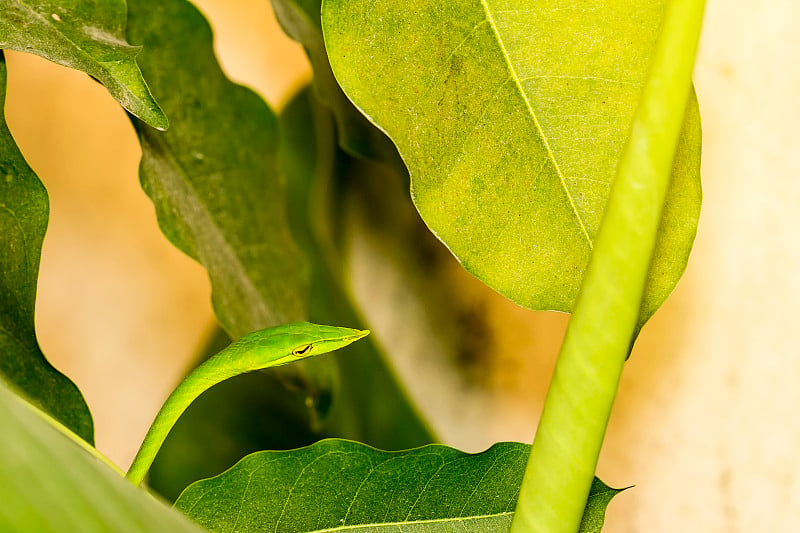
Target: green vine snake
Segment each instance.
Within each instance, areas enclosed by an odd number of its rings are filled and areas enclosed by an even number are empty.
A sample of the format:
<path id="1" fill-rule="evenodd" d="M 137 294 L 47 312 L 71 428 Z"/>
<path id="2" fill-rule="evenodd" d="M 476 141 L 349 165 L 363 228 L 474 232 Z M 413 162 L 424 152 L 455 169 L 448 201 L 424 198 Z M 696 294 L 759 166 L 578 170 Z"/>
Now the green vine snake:
<path id="1" fill-rule="evenodd" d="M 367 335 L 369 331 L 313 324 L 306 322 L 296 322 L 247 334 L 201 364 L 172 392 L 156 416 L 127 474 L 127 478 L 136 485 L 141 484 L 145 477 L 168 433 L 185 410 L 199 395 L 217 383 L 246 372 L 279 366 L 312 356 L 330 352 L 343 347 Z"/>

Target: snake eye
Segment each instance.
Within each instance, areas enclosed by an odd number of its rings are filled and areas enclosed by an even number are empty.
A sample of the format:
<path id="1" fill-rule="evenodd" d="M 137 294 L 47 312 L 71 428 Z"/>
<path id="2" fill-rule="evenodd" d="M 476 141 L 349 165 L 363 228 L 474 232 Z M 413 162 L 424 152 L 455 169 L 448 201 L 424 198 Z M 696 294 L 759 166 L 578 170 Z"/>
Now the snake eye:
<path id="1" fill-rule="evenodd" d="M 296 356 L 300 356 L 305 354 L 312 348 L 312 344 L 308 344 L 297 348 L 292 351 L 292 355 Z"/>

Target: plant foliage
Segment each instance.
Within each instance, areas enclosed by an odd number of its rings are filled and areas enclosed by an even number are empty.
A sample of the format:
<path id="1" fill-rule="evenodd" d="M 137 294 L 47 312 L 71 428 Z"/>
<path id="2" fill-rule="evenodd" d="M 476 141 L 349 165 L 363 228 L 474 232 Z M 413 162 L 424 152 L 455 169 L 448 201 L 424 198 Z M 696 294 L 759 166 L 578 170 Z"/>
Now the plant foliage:
<path id="1" fill-rule="evenodd" d="M 70 380 L 51 366 L 42 353 L 37 341 L 34 326 L 34 308 L 41 249 L 49 214 L 49 202 L 46 190 L 38 178 L 26 163 L 6 125 L 3 109 L 6 91 L 6 62 L 0 50 L 0 234 L 3 238 L 0 242 L 0 376 L 13 384 L 40 408 L 69 428 L 89 443 L 93 443 L 93 422 L 87 406 L 80 392 Z"/>
<path id="2" fill-rule="evenodd" d="M 105 85 L 113 97 L 128 111 L 156 128 L 167 129 L 168 123 L 167 118 L 152 96 L 136 64 L 136 57 L 140 49 L 129 44 L 125 37 L 126 0 L 97 0 L 90 2 L 78 0 L 61 0 L 57 2 L 45 0 L 0 0 L 0 48 L 33 53 L 60 64 L 85 72 Z"/>
<path id="3" fill-rule="evenodd" d="M 594 279 L 590 300 L 624 306 L 600 320 L 596 305 L 568 336 L 567 350 L 593 355 L 614 330 L 620 368 L 634 335 L 671 292 L 685 268 L 700 212 L 700 119 L 693 90 L 683 108 L 684 87 L 659 111 L 667 114 L 632 137 L 645 145 L 667 122 L 681 131 L 674 157 L 659 145 L 666 202 L 646 208 L 629 227 L 653 227 L 654 255 L 631 252 L 644 280 L 633 290 L 602 287 L 613 275 L 585 273 L 590 260 L 614 258 L 616 237 L 599 232 L 616 171 L 642 96 L 668 0 L 513 2 L 505 0 L 271 0 L 285 32 L 304 46 L 314 69 L 314 85 L 299 92 L 280 115 L 252 91 L 228 80 L 214 55 L 212 31 L 202 14 L 186 0 L 0 0 L 0 48 L 34 53 L 92 76 L 128 111 L 143 151 L 139 174 L 165 237 L 208 269 L 220 342 L 295 319 L 367 329 L 349 282 L 349 249 L 343 244 L 354 223 L 371 224 L 366 213 L 351 214 L 347 198 L 394 194 L 401 183 L 407 192 L 371 207 L 385 210 L 381 224 L 403 225 L 392 213 L 408 213 L 431 240 L 413 208 L 465 268 L 490 287 L 525 307 L 573 312 L 583 279 Z M 531 445 L 500 442 L 481 454 L 468 454 L 439 444 L 394 373 L 388 348 L 371 337 L 335 354 L 237 378 L 210 391 L 186 412 L 154 464 L 151 483 L 188 516 L 213 531 L 508 531 L 512 523 Z M 48 363 L 38 345 L 33 319 L 39 261 L 48 217 L 48 194 L 19 151 L 0 111 L 0 502 L 0 531 L 194 531 L 200 528 L 130 483 L 93 447 L 92 417 L 77 387 Z M 543 416 L 546 423 L 571 433 L 556 446 L 573 460 L 572 447 L 590 427 L 600 446 L 607 419 L 591 396 L 597 388 L 613 401 L 617 384 L 611 376 L 587 391 L 588 401 L 565 402 L 581 412 Z M 588 500 L 569 497 L 580 532 L 600 532 L 608 502 L 619 492 L 594 478 Z M 566 384 L 556 383 L 566 397 L 602 374 L 580 361 Z M 545 489 L 569 478 L 551 469 L 539 479 Z M 585 462 L 570 466 L 589 484 L 595 467 Z M 626 178 L 650 170 L 640 161 L 623 165 Z M 6 65 L 0 50 L 0 103 L 5 101 Z M 674 62 L 690 70 L 688 50 Z M 520 507 L 531 508 L 523 487 Z M 702 1 L 687 4 L 702 15 Z"/>
<path id="4" fill-rule="evenodd" d="M 522 8 L 517 2 L 460 0 L 449 2 L 378 0 L 325 0 L 322 9 L 322 25 L 332 68 L 346 95 L 395 142 L 411 175 L 413 201 L 426 223 L 470 272 L 505 296 L 528 308 L 572 311 L 647 72 L 648 62 L 662 18 L 663 0 L 622 3 L 611 0 L 592 3 L 592 8 L 566 0 Z M 683 272 L 695 235 L 700 203 L 700 121 L 694 99 L 687 112 L 682 142 L 674 162 L 671 185 L 639 322 L 646 321 L 671 292 Z"/>
<path id="5" fill-rule="evenodd" d="M 303 449 L 285 452 L 268 451 L 252 454 L 220 476 L 193 484 L 178 499 L 175 506 L 212 531 L 225 532 L 362 531 L 367 532 L 506 531 L 510 524 L 530 446 L 516 443 L 501 443 L 480 454 L 467 454 L 442 445 L 432 445 L 401 452 L 384 452 L 351 441 L 325 440 Z M 610 488 L 595 480 L 580 533 L 600 532 L 607 504 L 620 490 Z"/>

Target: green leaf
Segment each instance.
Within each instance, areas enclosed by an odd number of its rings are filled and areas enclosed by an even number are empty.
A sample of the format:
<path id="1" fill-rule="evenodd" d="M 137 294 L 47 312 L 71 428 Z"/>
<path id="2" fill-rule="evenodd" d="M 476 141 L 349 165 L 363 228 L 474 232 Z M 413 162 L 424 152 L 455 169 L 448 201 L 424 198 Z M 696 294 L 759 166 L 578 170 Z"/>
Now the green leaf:
<path id="1" fill-rule="evenodd" d="M 72 439 L 46 420 L 40 413 L 10 391 L 0 378 L 0 494 L 0 531 L 35 532 L 39 533 L 77 531 L 88 533 L 97 532 L 149 532 L 156 531 L 199 532 L 201 529 L 144 491 L 136 488 L 117 472 L 102 462 L 102 458 L 89 452 L 88 446 Z"/>
<path id="2" fill-rule="evenodd" d="M 491 0 L 442 2 L 381 0 L 324 0 L 322 8 L 322 26 L 333 71 L 347 96 L 395 142 L 411 174 L 413 199 L 424 220 L 467 269 L 491 287 L 525 307 L 572 311 L 616 167 L 632 120 L 662 15 L 663 1 L 651 0 L 623 3 L 607 0 L 585 5 L 565 0 L 543 3 Z M 695 234 L 701 197 L 699 180 L 700 128 L 696 99 L 691 100 L 658 241 L 659 252 L 652 263 L 640 323 L 645 321 L 673 289 L 683 271 Z"/>
<path id="3" fill-rule="evenodd" d="M 442 531 L 508 531 L 529 449 L 527 444 L 500 442 L 481 454 L 469 454 L 441 445 L 432 445 L 400 452 L 384 452 L 352 441 L 326 440 L 302 449 L 285 452 L 266 451 L 250 455 L 222 475 L 193 484 L 178 499 L 176 507 L 204 526 L 216 532 L 238 531 L 243 532 L 268 531 L 280 532 L 315 531 L 425 532 Z M 610 489 L 597 479 L 590 495 L 582 532 L 599 532 L 607 503 L 620 490 Z"/>
<path id="4" fill-rule="evenodd" d="M 6 92 L 6 62 L 0 50 L 0 236 L 0 351 L 0 376 L 12 383 L 40 408 L 48 413 L 89 443 L 93 443 L 93 424 L 90 412 L 80 392 L 72 382 L 50 365 L 42 353 L 37 341 L 34 325 L 34 311 L 40 255 L 49 215 L 49 200 L 45 188 L 25 161 L 6 125 L 3 110 Z"/>
<path id="5" fill-rule="evenodd" d="M 153 98 L 136 64 L 136 57 L 140 48 L 129 45 L 125 38 L 126 4 L 124 0 L 97 0 L 90 2 L 75 0 L 0 0 L 0 48 L 30 52 L 62 65 L 83 71 L 101 82 L 116 100 L 128 111 L 154 127 L 165 130 L 168 126 L 167 117 Z"/>
<path id="6" fill-rule="evenodd" d="M 171 130 L 163 134 L 136 123 L 143 150 L 141 176 L 144 189 L 154 201 L 162 230 L 175 245 L 200 261 L 210 273 L 215 311 L 221 325 L 232 338 L 277 323 L 307 318 L 308 266 L 291 237 L 287 221 L 285 184 L 277 166 L 278 134 L 276 117 L 265 103 L 250 90 L 232 83 L 223 75 L 213 53 L 211 29 L 200 13 L 185 0 L 130 0 L 128 25 L 130 40 L 146 44 L 140 63 L 172 120 Z M 216 474 L 252 450 L 248 436 L 241 440 L 241 432 L 232 432 L 227 438 L 193 440 L 193 434 L 219 430 L 208 424 L 219 415 L 205 416 L 209 400 L 201 399 L 199 407 L 191 406 L 185 416 L 191 421 L 202 420 L 202 425 L 184 430 L 188 423 L 179 423 L 175 435 L 165 445 L 164 458 L 157 458 L 152 482 L 169 497 L 202 475 Z M 260 405 L 281 397 L 281 401 L 270 407 L 282 411 L 286 403 L 301 397 L 301 410 L 307 397 L 315 404 L 328 393 L 336 364 L 328 358 L 314 364 L 304 361 L 269 373 Z M 252 412 L 253 389 L 241 390 L 227 386 L 207 392 L 209 399 L 234 397 L 230 405 L 216 405 L 223 418 L 240 405 L 236 400 L 241 392 L 248 401 L 248 410 L 239 414 L 244 418 Z M 304 394 L 287 394 L 285 388 L 273 389 L 279 376 L 300 381 Z M 183 458 L 173 473 L 169 458 L 176 446 Z M 215 455 L 203 464 L 192 464 L 192 458 L 204 454 Z M 274 433 L 271 428 L 253 432 L 256 436 Z M 262 373 L 236 380 L 257 381 Z"/>
<path id="7" fill-rule="evenodd" d="M 341 148 L 353 156 L 374 160 L 384 163 L 401 175 L 405 176 L 407 171 L 395 147 L 385 134 L 374 126 L 354 107 L 341 90 L 331 70 L 324 44 L 320 20 L 321 0 L 272 0 L 273 9 L 281 25 L 289 36 L 303 45 L 311 63 L 314 74 L 314 84 L 318 99 L 331 110 L 335 118 Z"/>
<path id="8" fill-rule="evenodd" d="M 143 150 L 140 172 L 143 187 L 154 202 L 162 230 L 175 245 L 202 263 L 208 269 L 212 284 L 214 308 L 223 327 L 234 338 L 254 330 L 303 318 L 307 283 L 305 264 L 289 233 L 285 204 L 285 186 L 279 174 L 277 159 L 277 121 L 271 110 L 253 91 L 230 82 L 222 72 L 213 54 L 211 30 L 202 15 L 188 2 L 181 0 L 130 0 L 128 34 L 131 40 L 145 45 L 139 61 L 161 103 L 172 119 L 171 130 L 161 133 L 135 122 Z"/>
<path id="9" fill-rule="evenodd" d="M 579 531 L 587 533 L 600 533 L 604 523 L 606 508 L 614 497 L 621 492 L 631 487 L 616 489 L 609 487 L 598 478 L 594 477 L 580 526 Z"/>

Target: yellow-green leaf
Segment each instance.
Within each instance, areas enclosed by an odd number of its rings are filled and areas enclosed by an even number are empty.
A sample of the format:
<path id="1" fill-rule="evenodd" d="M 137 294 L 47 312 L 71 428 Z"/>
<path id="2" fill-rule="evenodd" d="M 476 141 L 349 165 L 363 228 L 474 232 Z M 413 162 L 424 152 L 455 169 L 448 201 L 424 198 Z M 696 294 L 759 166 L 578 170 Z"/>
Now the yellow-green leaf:
<path id="1" fill-rule="evenodd" d="M 12 392 L 0 377 L 0 493 L 0 531 L 7 532 L 55 533 L 70 532 L 93 533 L 124 533 L 161 531 L 198 533 L 203 530 L 144 491 L 135 487 L 116 471 L 51 424 L 28 404 Z"/>
<path id="2" fill-rule="evenodd" d="M 641 89 L 662 16 L 663 0 L 573 2 L 565 0 L 546 2 L 495 0 L 457 0 L 446 2 L 379 0 L 324 0 L 321 23 L 332 68 L 346 95 L 395 142 L 410 172 L 414 202 L 429 228 L 444 242 L 467 269 L 490 286 L 521 305 L 536 309 L 572 310 Z M 643 323 L 666 298 L 683 272 L 695 234 L 700 204 L 700 122 L 694 97 L 688 109 L 647 288 L 639 323 Z"/>

